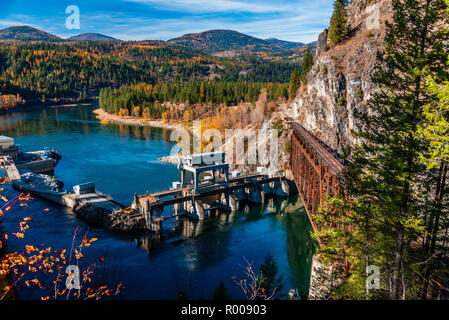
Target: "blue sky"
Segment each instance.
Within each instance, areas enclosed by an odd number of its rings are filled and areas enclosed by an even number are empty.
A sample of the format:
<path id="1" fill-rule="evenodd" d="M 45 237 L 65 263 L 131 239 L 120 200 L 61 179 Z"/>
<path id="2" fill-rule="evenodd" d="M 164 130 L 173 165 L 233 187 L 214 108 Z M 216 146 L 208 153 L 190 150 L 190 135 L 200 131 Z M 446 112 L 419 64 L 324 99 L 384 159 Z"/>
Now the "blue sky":
<path id="1" fill-rule="evenodd" d="M 257 37 L 264 38 L 274 37 L 288 41 L 311 42 L 317 40 L 318 34 L 328 26 L 332 8 L 332 0 L 274 0 L 270 1 L 266 0 L 102 0 L 0 0 L 0 29 L 16 25 L 29 25 L 65 38 L 80 33 L 95 32 L 104 34 L 124 40 L 168 40 L 187 33 L 200 32 L 212 29 L 231 29 Z M 68 30 L 65 26 L 65 22 L 68 16 L 65 12 L 68 5 L 77 5 L 80 10 L 80 30 Z"/>

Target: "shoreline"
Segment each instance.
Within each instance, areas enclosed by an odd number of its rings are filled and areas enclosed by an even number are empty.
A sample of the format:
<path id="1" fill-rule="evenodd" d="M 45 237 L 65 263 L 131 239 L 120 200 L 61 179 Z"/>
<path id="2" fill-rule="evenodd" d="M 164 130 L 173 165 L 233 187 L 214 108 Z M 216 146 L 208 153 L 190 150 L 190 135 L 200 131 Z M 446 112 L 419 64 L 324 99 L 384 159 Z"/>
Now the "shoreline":
<path id="1" fill-rule="evenodd" d="M 139 126 L 146 126 L 155 128 L 159 128 L 173 130 L 180 128 L 182 128 L 182 126 L 175 124 L 164 123 L 162 120 L 152 120 L 140 118 L 133 117 L 131 116 L 123 117 L 113 114 L 106 113 L 103 109 L 99 108 L 93 111 L 97 115 L 97 119 L 104 123 L 111 124 L 121 124 Z"/>
<path id="2" fill-rule="evenodd" d="M 95 101 L 89 101 L 69 103 L 59 103 L 51 102 L 53 103 L 47 102 L 44 103 L 40 102 L 32 103 L 27 101 L 25 104 L 18 106 L 14 108 L 7 109 L 0 109 L 0 115 L 11 114 L 17 112 L 26 112 L 26 111 L 38 109 L 43 108 L 62 108 L 81 107 L 94 105 Z"/>
<path id="3" fill-rule="evenodd" d="M 122 117 L 114 114 L 110 114 L 99 108 L 93 111 L 97 116 L 96 118 L 104 124 L 120 124 L 136 126 L 143 126 L 156 128 L 160 128 L 170 130 L 174 130 L 178 128 L 183 128 L 179 125 L 165 123 L 161 120 L 150 120 L 141 118 L 131 117 L 132 116 Z M 178 165 L 178 156 L 170 156 L 159 157 L 158 161 L 169 164 L 174 165 Z"/>

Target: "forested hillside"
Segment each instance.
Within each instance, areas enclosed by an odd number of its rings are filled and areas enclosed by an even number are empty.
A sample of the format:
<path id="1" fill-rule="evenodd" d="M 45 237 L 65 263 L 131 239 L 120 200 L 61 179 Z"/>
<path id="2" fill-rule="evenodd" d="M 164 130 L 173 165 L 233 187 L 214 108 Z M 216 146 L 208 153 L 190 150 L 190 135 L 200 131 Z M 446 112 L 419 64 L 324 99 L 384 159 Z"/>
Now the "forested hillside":
<path id="1" fill-rule="evenodd" d="M 124 86 L 119 89 L 106 88 L 101 90 L 100 95 L 100 107 L 108 112 L 123 115 L 129 115 L 142 116 L 148 118 L 161 118 L 166 109 L 161 105 L 165 103 L 176 104 L 180 103 L 195 104 L 205 104 L 212 106 L 235 104 L 242 102 L 248 102 L 255 103 L 259 97 L 262 89 L 267 89 L 267 96 L 268 102 L 282 98 L 288 99 L 288 84 L 236 82 L 211 81 L 205 82 L 192 80 L 188 82 L 156 85 L 142 84 L 130 86 Z"/>
<path id="2" fill-rule="evenodd" d="M 211 53 L 231 50 L 257 52 L 283 52 L 285 49 L 272 42 L 250 36 L 231 30 L 211 30 L 201 33 L 187 34 L 175 39 L 170 40 L 169 43 L 196 49 Z"/>
<path id="3" fill-rule="evenodd" d="M 99 88 L 113 87 L 144 82 L 153 85 L 164 82 L 177 82 L 193 80 L 210 80 L 264 82 L 288 82 L 293 70 L 300 67 L 298 63 L 282 62 L 274 62 L 255 56 L 224 58 L 215 57 L 191 49 L 176 47 L 170 47 L 160 42 L 97 42 L 95 41 L 70 43 L 26 43 L 16 44 L 0 43 L 0 85 L 4 94 L 19 94 L 26 99 L 39 98 L 76 98 L 86 90 L 97 96 Z"/>

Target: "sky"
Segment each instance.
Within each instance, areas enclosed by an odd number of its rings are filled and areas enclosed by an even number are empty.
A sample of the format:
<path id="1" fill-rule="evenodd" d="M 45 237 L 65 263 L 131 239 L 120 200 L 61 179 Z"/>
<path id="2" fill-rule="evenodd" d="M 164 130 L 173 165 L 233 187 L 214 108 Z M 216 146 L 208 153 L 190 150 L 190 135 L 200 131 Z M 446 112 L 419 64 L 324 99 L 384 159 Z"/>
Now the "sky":
<path id="1" fill-rule="evenodd" d="M 0 29 L 16 25 L 29 25 L 64 38 L 83 33 L 99 33 L 123 40 L 169 40 L 188 33 L 194 33 L 214 29 L 226 29 L 233 30 L 264 39 L 271 38 L 308 43 L 317 40 L 319 34 L 328 26 L 332 10 L 332 1 L 327 0 L 188 0 L 49 0 L 0 0 Z M 66 20 L 71 15 L 66 13 L 66 8 L 71 5 L 78 6 L 80 13 L 80 29 L 70 30 L 66 28 Z"/>

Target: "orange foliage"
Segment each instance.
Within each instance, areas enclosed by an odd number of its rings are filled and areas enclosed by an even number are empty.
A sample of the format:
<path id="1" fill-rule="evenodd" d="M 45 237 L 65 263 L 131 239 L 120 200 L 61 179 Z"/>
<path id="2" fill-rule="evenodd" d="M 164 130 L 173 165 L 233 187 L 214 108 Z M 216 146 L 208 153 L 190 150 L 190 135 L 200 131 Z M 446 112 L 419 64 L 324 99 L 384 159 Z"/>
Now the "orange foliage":
<path id="1" fill-rule="evenodd" d="M 43 291 L 42 300 L 56 299 L 100 299 L 105 296 L 117 295 L 124 287 L 121 283 L 113 290 L 105 286 L 101 286 L 96 288 L 90 286 L 95 268 L 99 266 L 105 259 L 101 258 L 84 270 L 80 276 L 80 290 L 59 289 L 59 285 L 66 282 L 64 278 L 69 277 L 70 273 L 65 276 L 65 271 L 67 266 L 78 263 L 71 262 L 72 252 L 76 260 L 82 259 L 84 256 L 82 252 L 83 248 L 89 247 L 99 239 L 95 238 L 88 239 L 86 234 L 77 248 L 68 249 L 56 250 L 49 248 L 42 248 L 42 244 L 38 245 L 25 244 L 23 253 L 14 252 L 8 253 L 3 257 L 0 258 L 0 278 L 10 275 L 11 279 L 10 284 L 4 287 L 0 287 L 0 300 L 3 300 L 13 288 L 17 288 L 22 282 L 25 286 L 20 289 L 25 290 L 29 288 L 39 289 Z M 12 208 L 17 205 L 22 205 L 26 201 L 34 201 L 30 195 L 19 194 L 9 200 L 2 196 L 3 200 L 8 202 L 4 205 Z M 10 233 L 20 239 L 23 239 L 33 220 L 31 217 L 26 217 L 19 224 L 19 228 L 20 232 Z M 54 274 L 54 280 L 49 283 L 43 283 L 41 279 L 48 279 L 48 274 Z M 0 250 L 3 245 L 3 241 L 8 240 L 8 233 L 6 233 L 0 239 Z M 0 211 L 0 219 L 8 212 Z M 75 244 L 77 229 L 73 237 L 73 242 Z M 37 213 L 48 211 L 48 209 L 44 209 Z M 40 277 L 46 274 L 46 277 Z M 1 182 L 5 183 L 6 179 Z"/>

